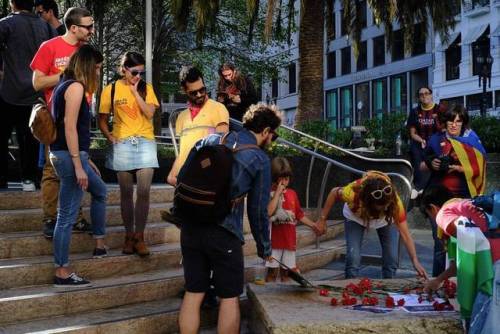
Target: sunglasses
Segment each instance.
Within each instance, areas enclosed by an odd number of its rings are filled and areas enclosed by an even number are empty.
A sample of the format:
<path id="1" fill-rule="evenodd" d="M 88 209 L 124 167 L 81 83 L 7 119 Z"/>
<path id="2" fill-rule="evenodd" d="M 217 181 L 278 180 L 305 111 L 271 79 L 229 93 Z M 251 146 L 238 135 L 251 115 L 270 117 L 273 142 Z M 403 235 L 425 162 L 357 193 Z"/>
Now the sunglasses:
<path id="1" fill-rule="evenodd" d="M 94 25 L 93 23 L 89 25 L 85 25 L 77 24 L 75 25 L 82 28 L 84 28 L 89 31 L 94 29 Z"/>
<path id="2" fill-rule="evenodd" d="M 388 196 L 392 194 L 392 187 L 391 185 L 387 185 L 382 189 L 378 189 L 374 191 L 371 192 L 371 196 L 375 199 L 377 200 L 381 199 L 384 195 L 387 195 Z"/>
<path id="3" fill-rule="evenodd" d="M 192 91 L 188 91 L 186 92 L 189 96 L 194 97 L 196 97 L 199 93 L 202 96 L 206 94 L 206 87 L 204 86 L 197 90 Z"/>
<path id="4" fill-rule="evenodd" d="M 132 70 L 128 68 L 127 69 L 132 76 L 143 75 L 147 72 L 143 70 L 143 71 L 136 70 L 134 69 Z"/>

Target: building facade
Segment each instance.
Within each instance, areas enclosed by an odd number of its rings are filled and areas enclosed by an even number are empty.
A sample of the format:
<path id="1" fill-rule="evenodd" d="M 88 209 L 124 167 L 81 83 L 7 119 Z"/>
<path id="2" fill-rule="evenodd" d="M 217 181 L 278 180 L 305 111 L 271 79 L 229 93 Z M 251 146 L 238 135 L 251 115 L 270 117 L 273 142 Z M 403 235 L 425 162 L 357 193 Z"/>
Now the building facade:
<path id="1" fill-rule="evenodd" d="M 421 30 L 427 28 L 418 23 L 415 27 L 416 34 L 412 51 L 405 52 L 404 32 L 395 24 L 394 29 L 394 45 L 391 51 L 387 48 L 384 28 L 377 26 L 370 8 L 363 1 L 363 27 L 359 55 L 356 60 L 345 26 L 341 3 L 337 0 L 334 7 L 333 24 L 333 36 L 325 40 L 324 77 L 324 117 L 334 129 L 345 128 L 362 124 L 363 120 L 375 117 L 379 117 L 385 113 L 407 113 L 418 104 L 417 92 L 419 87 L 428 86 L 433 88 L 436 101 L 442 100 L 453 103 L 462 103 L 472 110 L 478 109 L 478 93 L 483 90 L 477 84 L 476 68 L 471 60 L 473 56 L 471 50 L 480 43 L 482 50 L 488 47 L 494 60 L 492 80 L 489 100 L 491 110 L 500 108 L 499 94 L 500 78 L 500 34 L 498 26 L 500 19 L 500 0 L 468 0 L 455 12 L 459 21 L 454 31 L 450 32 L 449 43 L 443 43 L 430 26 L 426 39 L 422 37 Z M 281 71 L 280 80 L 274 79 L 263 92 L 263 100 L 274 101 L 285 113 L 285 122 L 292 126 L 298 102 L 297 95 L 298 58 L 297 37 L 296 35 L 290 50 L 290 65 Z M 467 35 L 467 46 L 456 49 L 460 42 L 460 35 Z"/>
<path id="2" fill-rule="evenodd" d="M 498 116 L 500 109 L 500 0 L 466 0 L 462 5 L 461 10 L 457 12 L 458 25 L 450 33 L 447 41 L 441 41 L 440 37 L 436 35 L 435 46 L 435 62 L 433 72 L 433 82 L 435 100 L 452 104 L 461 104 L 467 107 L 470 114 L 477 114 L 480 109 L 483 87 L 479 85 L 478 74 L 481 68 L 477 63 L 477 56 L 485 58 L 489 53 L 493 61 L 491 71 L 491 87 L 487 87 L 486 106 L 489 114 Z"/>

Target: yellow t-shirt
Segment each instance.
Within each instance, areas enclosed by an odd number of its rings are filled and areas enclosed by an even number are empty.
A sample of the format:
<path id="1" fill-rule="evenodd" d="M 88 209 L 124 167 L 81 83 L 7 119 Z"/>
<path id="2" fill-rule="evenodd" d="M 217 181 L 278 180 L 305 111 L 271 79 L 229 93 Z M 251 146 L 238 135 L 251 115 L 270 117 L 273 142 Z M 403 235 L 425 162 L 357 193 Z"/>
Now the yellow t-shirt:
<path id="1" fill-rule="evenodd" d="M 142 113 L 137 102 L 128 85 L 123 82 L 123 80 L 117 80 L 115 86 L 113 128 L 112 135 L 118 139 L 123 139 L 132 136 L 138 136 L 150 139 L 154 139 L 154 132 L 152 119 L 150 120 Z M 111 112 L 111 83 L 102 90 L 100 105 L 100 113 L 107 114 Z M 147 84 L 145 103 L 151 104 L 158 108 L 159 104 L 151 85 Z"/>
<path id="2" fill-rule="evenodd" d="M 208 99 L 200 111 L 193 120 L 189 109 L 182 111 L 179 115 L 176 121 L 176 134 L 180 136 L 179 161 L 178 168 L 180 169 L 184 163 L 190 151 L 196 142 L 210 134 L 214 133 L 217 126 L 222 123 L 229 124 L 229 113 L 224 105 L 211 99 Z M 174 172 L 177 176 L 178 170 Z"/>

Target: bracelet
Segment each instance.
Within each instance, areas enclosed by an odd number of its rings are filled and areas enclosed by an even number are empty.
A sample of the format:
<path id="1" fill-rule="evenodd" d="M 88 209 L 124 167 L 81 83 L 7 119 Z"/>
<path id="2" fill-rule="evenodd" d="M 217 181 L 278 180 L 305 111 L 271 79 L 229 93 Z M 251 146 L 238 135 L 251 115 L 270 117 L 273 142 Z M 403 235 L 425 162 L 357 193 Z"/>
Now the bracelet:
<path id="1" fill-rule="evenodd" d="M 80 157 L 79 154 L 72 154 L 70 153 L 71 158 L 79 158 Z"/>

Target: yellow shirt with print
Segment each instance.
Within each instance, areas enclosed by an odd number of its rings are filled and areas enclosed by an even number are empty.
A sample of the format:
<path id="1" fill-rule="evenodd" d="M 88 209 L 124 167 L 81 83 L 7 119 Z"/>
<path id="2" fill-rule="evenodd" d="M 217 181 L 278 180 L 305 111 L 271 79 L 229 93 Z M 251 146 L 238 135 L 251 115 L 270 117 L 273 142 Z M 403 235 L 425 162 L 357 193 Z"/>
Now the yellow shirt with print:
<path id="1" fill-rule="evenodd" d="M 191 118 L 191 114 L 189 109 L 182 111 L 177 118 L 175 127 L 176 133 L 180 138 L 180 144 L 178 160 L 178 168 L 180 169 L 184 163 L 190 151 L 196 142 L 210 134 L 214 133 L 217 126 L 222 123 L 229 124 L 229 113 L 224 105 L 209 98 L 194 119 Z M 178 169 L 175 173 L 174 175 L 178 175 Z"/>
<path id="2" fill-rule="evenodd" d="M 129 86 L 122 81 L 124 80 L 117 80 L 115 86 L 113 127 L 112 136 L 120 140 L 132 136 L 143 137 L 149 139 L 154 139 L 153 119 L 149 120 L 142 112 Z M 100 113 L 107 114 L 111 112 L 111 92 L 112 84 L 108 84 L 102 91 L 100 103 Z M 146 104 L 151 104 L 158 108 L 159 104 L 151 85 L 147 84 Z"/>

